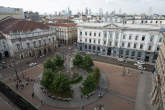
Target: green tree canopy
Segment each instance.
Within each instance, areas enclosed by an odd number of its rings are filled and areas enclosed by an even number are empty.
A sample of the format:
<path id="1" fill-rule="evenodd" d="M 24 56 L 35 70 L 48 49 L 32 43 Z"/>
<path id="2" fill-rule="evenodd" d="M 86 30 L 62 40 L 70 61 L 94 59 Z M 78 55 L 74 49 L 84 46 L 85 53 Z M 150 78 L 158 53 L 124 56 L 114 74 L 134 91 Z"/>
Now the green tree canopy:
<path id="1" fill-rule="evenodd" d="M 95 68 L 92 73 L 93 76 L 96 81 L 97 85 L 99 83 L 100 77 L 100 70 L 97 68 Z"/>
<path id="2" fill-rule="evenodd" d="M 93 61 L 89 55 L 86 55 L 83 60 L 84 67 L 85 69 L 89 69 L 94 65 L 93 62 Z"/>
<path id="3" fill-rule="evenodd" d="M 49 58 L 47 58 L 46 62 L 44 64 L 44 69 L 53 69 L 53 63 L 51 59 Z"/>
<path id="4" fill-rule="evenodd" d="M 83 65 L 83 57 L 79 54 L 81 53 L 77 53 L 74 59 L 73 60 L 73 64 L 74 66 L 78 66 L 79 67 Z"/>
<path id="5" fill-rule="evenodd" d="M 70 83 L 68 82 L 70 82 L 68 77 L 65 75 L 61 73 L 58 73 L 55 77 L 51 87 L 51 91 L 52 89 L 54 93 L 59 96 L 67 96 L 70 91 Z"/>
<path id="6" fill-rule="evenodd" d="M 57 54 L 53 60 L 54 66 L 57 67 L 63 67 L 64 65 L 64 61 L 61 56 Z"/>
<path id="7" fill-rule="evenodd" d="M 47 88 L 50 88 L 51 83 L 52 84 L 55 74 L 52 70 L 53 69 L 44 69 L 43 76 L 42 77 L 41 84 Z"/>
<path id="8" fill-rule="evenodd" d="M 82 92 L 85 96 L 86 95 L 90 93 L 95 90 L 97 86 L 95 78 L 91 75 L 88 75 L 86 79 L 84 80 L 83 85 L 84 86 L 82 90 Z"/>

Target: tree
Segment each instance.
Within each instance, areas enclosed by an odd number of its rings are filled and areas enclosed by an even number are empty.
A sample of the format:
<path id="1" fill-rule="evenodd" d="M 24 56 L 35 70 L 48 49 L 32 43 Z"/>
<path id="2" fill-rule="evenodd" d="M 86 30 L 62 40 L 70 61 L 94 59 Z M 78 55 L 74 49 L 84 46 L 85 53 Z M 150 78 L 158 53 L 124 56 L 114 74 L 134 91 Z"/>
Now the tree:
<path id="1" fill-rule="evenodd" d="M 63 65 L 64 63 L 64 61 L 60 55 L 56 55 L 53 61 L 54 67 L 59 67 L 57 68 L 61 67 L 65 66 Z"/>
<path id="2" fill-rule="evenodd" d="M 83 60 L 84 68 L 88 70 L 94 65 L 93 62 L 93 61 L 90 56 L 86 55 Z"/>
<path id="3" fill-rule="evenodd" d="M 97 85 L 99 83 L 100 77 L 100 70 L 97 68 L 95 68 L 92 73 L 93 76 L 96 81 Z"/>
<path id="4" fill-rule="evenodd" d="M 44 64 L 44 69 L 53 69 L 53 63 L 50 58 L 47 58 L 46 62 Z"/>
<path id="5" fill-rule="evenodd" d="M 83 57 L 79 54 L 81 53 L 77 53 L 74 59 L 73 60 L 73 65 L 76 66 L 81 67 L 83 64 Z"/>
<path id="6" fill-rule="evenodd" d="M 85 96 L 86 95 L 90 93 L 95 90 L 97 86 L 95 78 L 91 75 L 88 75 L 86 79 L 84 80 L 83 85 L 84 86 L 82 90 L 82 92 Z"/>
<path id="7" fill-rule="evenodd" d="M 51 89 L 55 95 L 62 97 L 69 97 L 70 93 L 70 85 L 69 78 L 65 75 L 61 73 L 58 73 L 54 78 L 54 80 L 51 86 Z"/>
<path id="8" fill-rule="evenodd" d="M 44 69 L 43 76 L 42 77 L 41 84 L 47 88 L 50 88 L 50 86 L 52 83 L 54 79 L 55 73 L 51 70 L 53 69 L 46 68 L 48 69 Z"/>

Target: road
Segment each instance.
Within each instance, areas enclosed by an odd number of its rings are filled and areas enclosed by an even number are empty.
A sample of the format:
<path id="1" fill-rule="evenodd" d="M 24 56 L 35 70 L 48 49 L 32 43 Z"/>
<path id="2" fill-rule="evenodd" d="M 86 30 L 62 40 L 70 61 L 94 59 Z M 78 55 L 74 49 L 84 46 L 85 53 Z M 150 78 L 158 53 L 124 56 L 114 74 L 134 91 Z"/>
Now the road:
<path id="1" fill-rule="evenodd" d="M 119 61 L 115 58 L 103 56 L 99 56 L 92 54 L 89 55 L 94 59 L 92 60 L 94 60 L 98 61 L 112 64 L 121 66 L 123 63 Z M 124 64 L 126 65 L 124 66 L 132 68 L 137 69 L 137 66 L 134 65 L 135 62 L 131 61 L 126 61 L 128 62 Z M 154 65 L 144 64 L 144 66 L 146 69 L 146 71 L 152 71 L 154 67 Z"/>

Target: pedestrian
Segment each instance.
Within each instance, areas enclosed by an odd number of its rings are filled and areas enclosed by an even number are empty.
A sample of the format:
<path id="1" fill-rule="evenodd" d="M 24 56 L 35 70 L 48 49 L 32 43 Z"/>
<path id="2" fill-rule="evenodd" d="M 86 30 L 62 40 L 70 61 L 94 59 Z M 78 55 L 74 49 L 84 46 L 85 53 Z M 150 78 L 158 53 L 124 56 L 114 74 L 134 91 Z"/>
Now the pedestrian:
<path id="1" fill-rule="evenodd" d="M 44 104 L 42 100 L 41 101 L 41 105 L 43 105 Z"/>
<path id="2" fill-rule="evenodd" d="M 81 98 L 82 100 L 83 96 L 81 93 Z"/>
<path id="3" fill-rule="evenodd" d="M 32 99 L 34 96 L 34 91 L 32 94 Z"/>
<path id="4" fill-rule="evenodd" d="M 16 84 L 16 89 L 18 89 L 18 84 Z"/>
<path id="5" fill-rule="evenodd" d="M 23 80 L 25 78 L 23 73 Z"/>
<path id="6" fill-rule="evenodd" d="M 28 86 L 28 82 L 26 80 L 26 86 Z"/>

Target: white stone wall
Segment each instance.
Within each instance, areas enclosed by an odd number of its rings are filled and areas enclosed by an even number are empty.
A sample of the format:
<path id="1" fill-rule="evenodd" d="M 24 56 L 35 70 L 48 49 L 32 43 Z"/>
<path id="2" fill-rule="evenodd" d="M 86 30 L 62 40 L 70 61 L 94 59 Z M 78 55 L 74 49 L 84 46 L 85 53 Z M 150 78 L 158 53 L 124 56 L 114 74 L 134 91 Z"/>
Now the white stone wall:
<path id="1" fill-rule="evenodd" d="M 145 31 L 137 30 L 131 31 L 133 30 L 124 30 L 124 31 L 116 29 L 117 30 L 111 29 L 107 29 L 109 30 L 103 29 L 97 29 L 85 28 L 79 27 L 78 30 L 78 42 L 81 43 L 86 43 L 100 45 L 115 47 L 121 48 L 120 47 L 124 48 L 128 48 L 137 50 L 141 50 L 145 51 L 153 52 L 157 51 L 157 46 L 159 46 L 162 42 L 163 41 L 159 42 L 159 39 L 162 38 L 159 33 L 160 32 Z M 154 36 L 152 41 L 151 43 L 150 38 L 152 35 Z M 143 44 L 143 48 L 141 49 L 140 48 L 140 44 Z M 142 37 L 145 36 L 145 40 L 143 41 L 142 42 Z M 149 46 L 150 45 L 152 46 L 150 51 L 149 49 L 148 51 Z M 136 43 L 137 44 L 136 48 L 134 48 L 134 44 Z M 105 38 L 104 33 L 104 32 L 108 34 L 107 35 Z M 135 39 L 137 35 L 138 37 L 138 39 L 136 41 Z M 115 42 L 118 42 L 118 44 L 116 47 Z M 129 48 L 128 46 L 128 42 L 129 43 L 131 44 Z M 124 42 L 124 47 L 122 46 L 122 42 Z M 123 39 L 123 35 L 125 35 L 125 39 Z M 100 44 L 98 44 L 98 40 L 100 40 Z M 92 35 L 90 37 L 90 33 L 91 31 Z M 116 33 L 118 33 L 118 37 L 117 38 Z M 131 34 L 131 39 L 129 39 L 129 37 Z M 80 32 L 82 32 L 82 35 L 80 35 Z M 111 32 L 112 36 L 111 36 L 109 32 Z M 96 36 L 94 36 L 94 33 L 96 33 Z M 104 41 L 106 41 L 106 44 L 104 44 Z M 87 32 L 87 35 L 84 34 Z M 87 39 L 87 42 L 84 40 Z M 100 36 L 99 38 L 99 34 L 100 32 Z M 90 40 L 91 38 L 91 42 L 89 42 Z M 110 43 L 111 41 L 111 45 L 109 45 Z M 94 42 L 95 39 L 95 44 Z"/>

